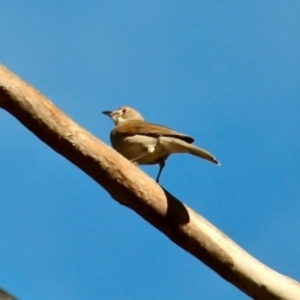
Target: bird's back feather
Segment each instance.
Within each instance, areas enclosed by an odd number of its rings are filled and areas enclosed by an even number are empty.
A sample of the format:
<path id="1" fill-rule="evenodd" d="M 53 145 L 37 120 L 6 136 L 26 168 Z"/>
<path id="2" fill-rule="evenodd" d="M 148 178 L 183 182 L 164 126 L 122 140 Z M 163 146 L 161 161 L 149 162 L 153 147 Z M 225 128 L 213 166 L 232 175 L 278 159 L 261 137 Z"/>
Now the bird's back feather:
<path id="1" fill-rule="evenodd" d="M 123 122 L 114 128 L 112 132 L 113 135 L 134 136 L 135 135 L 143 135 L 155 137 L 161 137 L 161 136 L 178 138 L 179 139 L 184 141 L 188 143 L 193 143 L 194 139 L 188 135 L 182 134 L 171 129 L 167 127 L 150 123 L 140 120 L 129 120 L 131 121 Z"/>

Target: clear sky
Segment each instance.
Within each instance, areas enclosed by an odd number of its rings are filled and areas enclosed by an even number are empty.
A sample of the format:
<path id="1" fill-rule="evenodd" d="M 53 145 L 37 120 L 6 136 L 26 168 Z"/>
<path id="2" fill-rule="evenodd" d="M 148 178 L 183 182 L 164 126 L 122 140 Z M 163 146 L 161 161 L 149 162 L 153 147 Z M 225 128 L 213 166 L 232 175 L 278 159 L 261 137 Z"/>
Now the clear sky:
<path id="1" fill-rule="evenodd" d="M 169 159 L 161 178 L 161 185 L 206 218 L 252 255 L 275 270 L 299 280 L 300 256 L 300 184 L 300 117 L 300 1 L 111 1 L 32 1 L 9 0 L 1 2 L 0 35 L 0 55 L 2 63 L 38 89 L 75 120 L 102 140 L 109 143 L 109 133 L 114 124 L 100 112 L 128 105 L 136 108 L 151 122 L 165 125 L 194 137 L 198 145 L 214 153 L 223 164 L 219 167 L 189 155 L 175 155 Z M 40 300 L 65 299 L 249 299 L 244 294 L 176 245 L 133 212 L 112 200 L 107 192 L 69 162 L 44 144 L 5 111 L 0 110 L 0 223 L 0 286 L 22 299 Z M 156 176 L 157 166 L 142 167 L 152 177 Z"/>

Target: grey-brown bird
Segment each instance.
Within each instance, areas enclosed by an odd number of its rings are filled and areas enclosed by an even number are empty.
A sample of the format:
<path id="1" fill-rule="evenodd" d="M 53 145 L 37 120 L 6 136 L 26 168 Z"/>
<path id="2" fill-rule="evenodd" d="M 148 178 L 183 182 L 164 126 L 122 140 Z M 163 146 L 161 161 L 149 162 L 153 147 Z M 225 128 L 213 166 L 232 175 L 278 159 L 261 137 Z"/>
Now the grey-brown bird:
<path id="1" fill-rule="evenodd" d="M 140 113 L 132 108 L 124 106 L 114 111 L 103 111 L 103 113 L 111 118 L 116 125 L 110 134 L 110 138 L 113 148 L 129 160 L 136 164 L 145 165 L 159 164 L 159 171 L 156 180 L 158 182 L 168 156 L 174 153 L 188 153 L 210 161 L 218 165 L 221 165 L 214 156 L 205 150 L 193 145 L 194 139 L 187 135 L 174 131 L 167 127 L 146 122 Z"/>

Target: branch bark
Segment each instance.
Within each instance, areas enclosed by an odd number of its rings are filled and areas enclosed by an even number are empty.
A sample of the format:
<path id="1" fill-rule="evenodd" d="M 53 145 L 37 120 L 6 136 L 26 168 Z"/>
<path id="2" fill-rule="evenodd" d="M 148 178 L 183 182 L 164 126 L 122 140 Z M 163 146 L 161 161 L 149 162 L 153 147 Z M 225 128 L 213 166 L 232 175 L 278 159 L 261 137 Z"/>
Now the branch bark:
<path id="1" fill-rule="evenodd" d="M 73 163 L 108 191 L 112 198 L 136 212 L 143 218 L 162 232 L 175 243 L 193 255 L 215 271 L 221 276 L 254 299 L 277 299 L 300 300 L 300 286 L 298 282 L 271 269 L 257 260 L 241 248 L 206 220 L 165 190 L 138 168 L 105 144 L 77 124 L 40 93 L 0 64 L 0 107 L 4 109 L 11 114 L 40 139 L 57 152 Z"/>
<path id="2" fill-rule="evenodd" d="M 17 298 L 15 298 L 15 297 L 11 295 L 7 292 L 0 288 L 0 300 L 17 300 Z"/>

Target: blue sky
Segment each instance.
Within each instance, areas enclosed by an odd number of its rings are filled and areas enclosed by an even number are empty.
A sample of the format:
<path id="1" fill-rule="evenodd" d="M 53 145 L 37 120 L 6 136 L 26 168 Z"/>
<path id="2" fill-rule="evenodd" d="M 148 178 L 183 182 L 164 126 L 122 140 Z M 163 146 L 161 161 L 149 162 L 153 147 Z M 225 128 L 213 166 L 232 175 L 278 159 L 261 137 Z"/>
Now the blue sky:
<path id="1" fill-rule="evenodd" d="M 140 110 L 148 121 L 165 125 L 194 137 L 198 145 L 214 153 L 222 164 L 220 168 L 190 155 L 174 155 L 169 159 L 161 178 L 161 184 L 172 193 L 206 218 L 252 255 L 277 271 L 299 280 L 300 153 L 299 127 L 300 95 L 300 5 L 299 1 L 78 1 L 11 1 L 1 3 L 0 36 L 0 58 L 4 64 L 43 93 L 80 124 L 107 143 L 113 124 L 101 111 L 128 105 Z M 0 177 L 2 182 L 0 192 L 0 270 L 0 286 L 22 299 L 218 299 L 249 299 L 244 294 L 173 243 L 133 212 L 112 200 L 106 191 L 69 162 L 44 144 L 5 111 L 0 110 Z M 156 177 L 157 167 L 142 167 L 152 177 Z"/>

